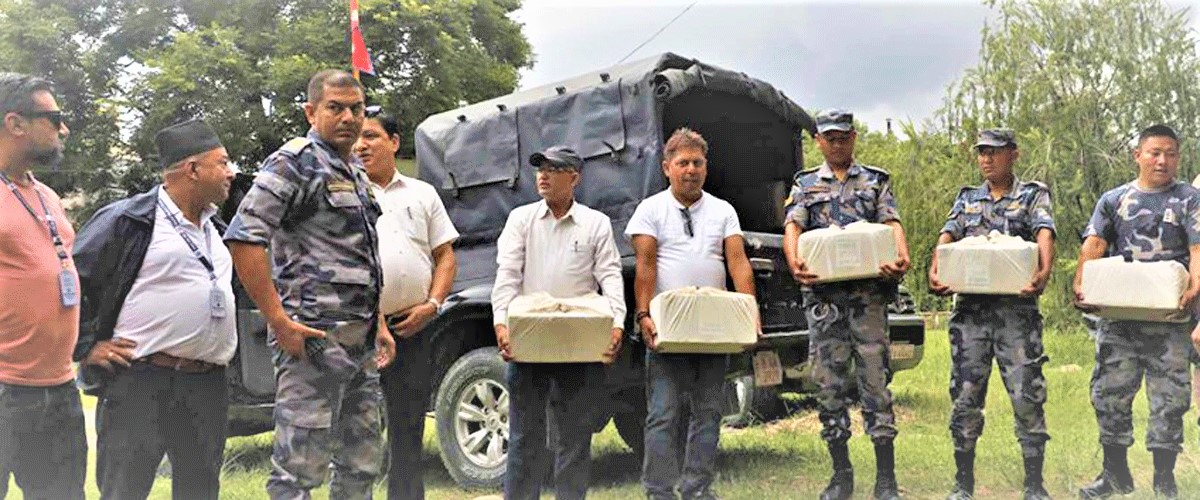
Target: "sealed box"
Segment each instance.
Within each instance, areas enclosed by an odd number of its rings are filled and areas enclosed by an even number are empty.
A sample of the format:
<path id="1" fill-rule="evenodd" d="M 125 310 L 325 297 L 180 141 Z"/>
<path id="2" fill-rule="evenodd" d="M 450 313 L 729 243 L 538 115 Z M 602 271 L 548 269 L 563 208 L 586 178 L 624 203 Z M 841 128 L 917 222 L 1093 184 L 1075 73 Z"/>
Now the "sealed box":
<path id="1" fill-rule="evenodd" d="M 747 346 L 757 342 L 757 304 L 754 296 L 707 287 L 687 287 L 662 292 L 651 301 L 650 314 L 656 325 L 658 352 L 667 353 L 722 354 L 740 352 Z"/>
<path id="2" fill-rule="evenodd" d="M 797 251 L 807 264 L 811 272 L 817 275 L 816 283 L 822 283 L 880 277 L 880 265 L 896 261 L 896 249 L 892 229 L 887 225 L 859 221 L 843 227 L 834 226 L 803 232 L 798 238 Z"/>
<path id="3" fill-rule="evenodd" d="M 1188 285 L 1189 275 L 1184 266 L 1176 261 L 1142 262 L 1127 262 L 1120 256 L 1085 261 L 1082 276 L 1082 291 L 1085 304 L 1100 307 L 1095 314 L 1101 317 L 1114 320 L 1128 320 L 1158 322 L 1187 322 L 1190 318 L 1189 312 L 1178 310 L 1179 302 Z"/>
<path id="4" fill-rule="evenodd" d="M 956 242 L 940 245 L 936 248 L 938 259 L 938 279 L 956 293 L 975 294 L 1016 295 L 1031 283 L 1038 268 L 1038 244 L 994 231 L 987 236 L 968 237 Z"/>
<path id="5" fill-rule="evenodd" d="M 608 299 L 597 294 L 571 298 L 555 298 L 543 292 L 515 297 L 509 306 L 507 319 L 509 332 L 510 352 L 514 361 L 532 363 L 601 362 L 611 340 L 611 332 L 614 322 Z"/>

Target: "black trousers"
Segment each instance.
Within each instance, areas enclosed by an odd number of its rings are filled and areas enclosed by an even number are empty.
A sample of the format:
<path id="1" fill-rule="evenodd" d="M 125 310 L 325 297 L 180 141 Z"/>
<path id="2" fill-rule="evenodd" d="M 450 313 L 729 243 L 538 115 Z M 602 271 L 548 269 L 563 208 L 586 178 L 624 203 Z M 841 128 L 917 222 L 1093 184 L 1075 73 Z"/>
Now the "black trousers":
<path id="1" fill-rule="evenodd" d="M 46 387 L 22 386 L 0 383 L 0 499 L 6 498 L 9 487 L 9 477 L 13 476 L 24 498 L 30 500 L 82 500 L 84 496 L 85 475 L 87 452 L 84 417 L 78 391 L 72 382 L 56 386 Z"/>
<path id="2" fill-rule="evenodd" d="M 190 374 L 142 363 L 136 363 L 114 376 L 106 385 L 97 410 L 98 451 L 96 477 L 102 499 L 145 499 L 151 490 L 157 469 L 165 452 L 172 466 L 172 497 L 177 500 L 217 499 L 226 433 L 228 401 L 224 368 L 201 374 Z"/>
<path id="3" fill-rule="evenodd" d="M 421 332 L 415 336 L 405 339 L 396 338 L 397 357 L 393 364 L 381 372 L 381 382 L 386 403 L 389 461 L 387 482 L 389 500 L 424 500 L 424 489 L 422 463 L 423 441 L 426 411 L 431 389 L 431 354 L 427 337 L 428 332 Z"/>

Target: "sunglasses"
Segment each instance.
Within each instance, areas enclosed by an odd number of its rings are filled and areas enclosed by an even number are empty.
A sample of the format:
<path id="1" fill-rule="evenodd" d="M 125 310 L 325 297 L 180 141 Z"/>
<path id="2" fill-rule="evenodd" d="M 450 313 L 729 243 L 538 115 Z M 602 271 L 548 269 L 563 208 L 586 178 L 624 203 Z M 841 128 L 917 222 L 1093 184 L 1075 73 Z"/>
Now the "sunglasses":
<path id="1" fill-rule="evenodd" d="M 55 128 L 61 128 L 64 120 L 64 116 L 62 110 L 55 110 L 51 111 L 39 111 L 19 112 L 19 114 L 28 118 L 47 118 Z"/>
<path id="2" fill-rule="evenodd" d="M 693 220 L 689 208 L 679 208 L 680 211 L 684 219 L 685 224 L 684 228 L 685 230 L 685 234 L 690 238 L 694 236 Z"/>
<path id="3" fill-rule="evenodd" d="M 372 105 L 364 108 L 364 113 L 366 118 L 374 118 L 383 112 L 383 109 L 381 105 Z"/>

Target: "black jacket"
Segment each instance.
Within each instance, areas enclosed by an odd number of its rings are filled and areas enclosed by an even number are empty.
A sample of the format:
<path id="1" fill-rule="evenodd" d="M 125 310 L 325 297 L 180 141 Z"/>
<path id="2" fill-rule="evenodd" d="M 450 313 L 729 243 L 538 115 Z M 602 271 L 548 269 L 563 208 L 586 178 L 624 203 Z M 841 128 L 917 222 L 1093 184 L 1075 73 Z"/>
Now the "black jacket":
<path id="1" fill-rule="evenodd" d="M 153 235 L 159 188 L 155 187 L 148 191 L 108 205 L 100 210 L 85 224 L 76 237 L 73 254 L 79 276 L 81 292 L 80 331 L 73 358 L 81 362 L 97 342 L 112 339 L 114 327 L 126 299 L 142 266 Z M 212 220 L 219 234 L 223 234 L 226 224 L 215 216 Z"/>

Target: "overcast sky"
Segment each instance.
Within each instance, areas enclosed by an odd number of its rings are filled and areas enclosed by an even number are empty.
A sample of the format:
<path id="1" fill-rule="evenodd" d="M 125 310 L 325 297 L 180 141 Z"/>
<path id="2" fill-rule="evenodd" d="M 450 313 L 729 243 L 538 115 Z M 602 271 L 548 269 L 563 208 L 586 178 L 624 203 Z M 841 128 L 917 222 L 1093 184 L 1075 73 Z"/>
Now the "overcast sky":
<path id="1" fill-rule="evenodd" d="M 886 118 L 922 123 L 939 107 L 947 86 L 978 61 L 981 31 L 991 12 L 982 3 L 961 0 L 853 2 L 701 0 L 628 59 L 633 60 L 668 51 L 754 76 L 774 85 L 811 112 L 830 107 L 847 108 L 874 130 L 882 130 Z M 693 0 L 525 0 L 523 8 L 513 16 L 522 24 L 536 56 L 535 66 L 522 72 L 522 89 L 549 83 L 615 64 L 690 5 Z"/>

